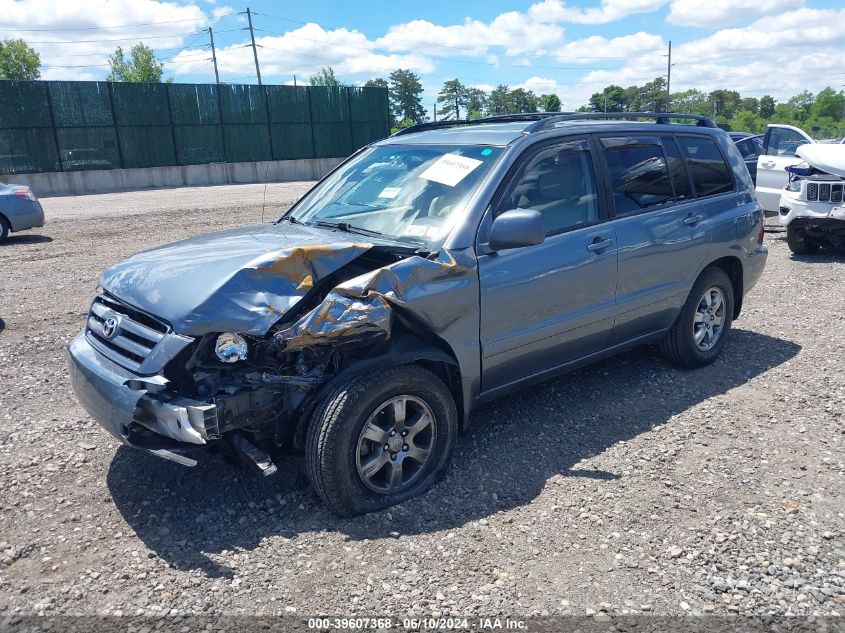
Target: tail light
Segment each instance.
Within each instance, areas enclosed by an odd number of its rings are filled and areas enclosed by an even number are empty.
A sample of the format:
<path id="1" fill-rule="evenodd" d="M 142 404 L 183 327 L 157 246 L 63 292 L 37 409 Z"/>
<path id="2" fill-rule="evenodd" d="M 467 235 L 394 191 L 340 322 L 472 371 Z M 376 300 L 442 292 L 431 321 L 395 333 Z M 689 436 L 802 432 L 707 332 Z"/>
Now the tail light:
<path id="1" fill-rule="evenodd" d="M 31 189 L 16 189 L 13 193 L 16 197 L 24 199 L 31 201 L 36 201 L 37 199 L 35 195 Z"/>

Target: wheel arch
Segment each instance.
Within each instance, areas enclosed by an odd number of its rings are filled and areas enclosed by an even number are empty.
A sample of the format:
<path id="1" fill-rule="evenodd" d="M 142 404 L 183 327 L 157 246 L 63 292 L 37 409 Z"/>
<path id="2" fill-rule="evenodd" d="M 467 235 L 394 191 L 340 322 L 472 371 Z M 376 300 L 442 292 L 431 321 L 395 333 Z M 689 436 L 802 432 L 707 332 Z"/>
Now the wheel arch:
<path id="1" fill-rule="evenodd" d="M 742 262 L 737 256 L 726 256 L 710 262 L 705 268 L 714 267 L 722 269 L 728 276 L 732 282 L 733 292 L 734 306 L 732 318 L 735 319 L 739 317 L 741 311 L 744 293 L 744 278 Z"/>
<path id="2" fill-rule="evenodd" d="M 304 439 L 314 411 L 324 394 L 331 393 L 339 383 L 376 368 L 381 369 L 405 365 L 416 364 L 432 372 L 444 383 L 454 399 L 460 431 L 465 431 L 467 424 L 467 405 L 460 366 L 454 353 L 446 341 L 430 332 L 422 335 L 416 333 L 397 321 L 394 325 L 387 347 L 379 353 L 356 360 L 348 364 L 345 368 L 323 384 L 297 408 L 298 419 L 296 425 L 295 436 L 297 444 Z"/>

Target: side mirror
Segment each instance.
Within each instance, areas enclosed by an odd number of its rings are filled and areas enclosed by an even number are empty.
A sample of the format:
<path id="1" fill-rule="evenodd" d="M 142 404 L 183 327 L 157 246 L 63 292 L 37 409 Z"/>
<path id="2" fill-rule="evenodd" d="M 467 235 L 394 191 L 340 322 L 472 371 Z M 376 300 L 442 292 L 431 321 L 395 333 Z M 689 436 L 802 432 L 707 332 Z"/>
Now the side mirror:
<path id="1" fill-rule="evenodd" d="M 488 243 L 490 249 L 495 251 L 535 245 L 543 242 L 545 238 L 545 226 L 541 213 L 535 210 L 527 209 L 514 209 L 502 213 L 494 219 L 490 232 Z"/>

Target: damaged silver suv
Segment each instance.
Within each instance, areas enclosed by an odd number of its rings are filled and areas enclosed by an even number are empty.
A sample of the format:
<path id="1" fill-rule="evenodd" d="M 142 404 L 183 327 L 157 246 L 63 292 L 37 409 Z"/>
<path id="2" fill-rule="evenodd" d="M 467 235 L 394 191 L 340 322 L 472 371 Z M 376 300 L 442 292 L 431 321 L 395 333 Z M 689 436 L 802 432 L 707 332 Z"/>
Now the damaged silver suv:
<path id="1" fill-rule="evenodd" d="M 69 344 L 70 376 L 79 400 L 98 422 L 123 443 L 190 466 L 192 449 L 221 448 L 270 476 L 281 453 L 302 453 L 316 491 L 334 511 L 346 516 L 381 509 L 426 491 L 445 474 L 458 437 L 477 404 L 640 344 L 657 342 L 675 364 L 693 368 L 712 362 L 723 350 L 746 293 L 759 279 L 766 261 L 762 216 L 744 160 L 728 137 L 707 118 L 646 113 L 555 115 L 534 114 L 415 126 L 361 150 L 323 179 L 276 222 L 199 237 L 145 251 L 106 270 L 83 331 Z"/>

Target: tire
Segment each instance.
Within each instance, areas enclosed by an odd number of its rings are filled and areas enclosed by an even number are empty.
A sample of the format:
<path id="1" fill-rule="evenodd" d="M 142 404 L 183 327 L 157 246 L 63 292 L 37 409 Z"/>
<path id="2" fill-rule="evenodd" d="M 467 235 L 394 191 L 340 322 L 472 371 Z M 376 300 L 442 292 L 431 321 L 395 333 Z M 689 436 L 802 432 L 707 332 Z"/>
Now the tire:
<path id="1" fill-rule="evenodd" d="M 306 444 L 306 463 L 308 475 L 318 495 L 337 514 L 348 517 L 383 509 L 425 492 L 443 477 L 453 454 L 458 431 L 456 406 L 451 393 L 440 379 L 428 370 L 414 365 L 405 365 L 356 376 L 334 388 L 319 404 L 310 422 Z M 405 410 L 407 425 L 398 421 L 396 411 Z M 400 481 L 396 485 L 390 477 L 398 468 Z"/>
<path id="2" fill-rule="evenodd" d="M 661 353 L 672 363 L 682 367 L 693 368 L 701 367 L 712 363 L 720 354 L 727 342 L 732 322 L 734 306 L 733 284 L 725 271 L 716 267 L 709 267 L 704 270 L 696 281 L 675 322 L 660 344 Z M 721 302 L 721 310 L 717 309 L 711 314 L 706 302 L 706 292 L 711 300 L 720 294 Z M 700 342 L 696 340 L 696 336 L 703 328 L 705 332 L 704 337 Z M 708 322 L 710 326 L 711 337 L 706 334 Z M 720 323 L 717 332 L 716 323 Z M 708 320 L 711 315 L 714 319 Z"/>
<path id="3" fill-rule="evenodd" d="M 4 242 L 7 238 L 9 234 L 10 230 L 10 226 L 6 218 L 0 215 L 0 243 Z"/>
<path id="4" fill-rule="evenodd" d="M 792 253 L 802 255 L 808 255 L 817 253 L 820 249 L 820 244 L 807 239 L 799 229 L 790 224 L 787 228 L 787 243 Z"/>

